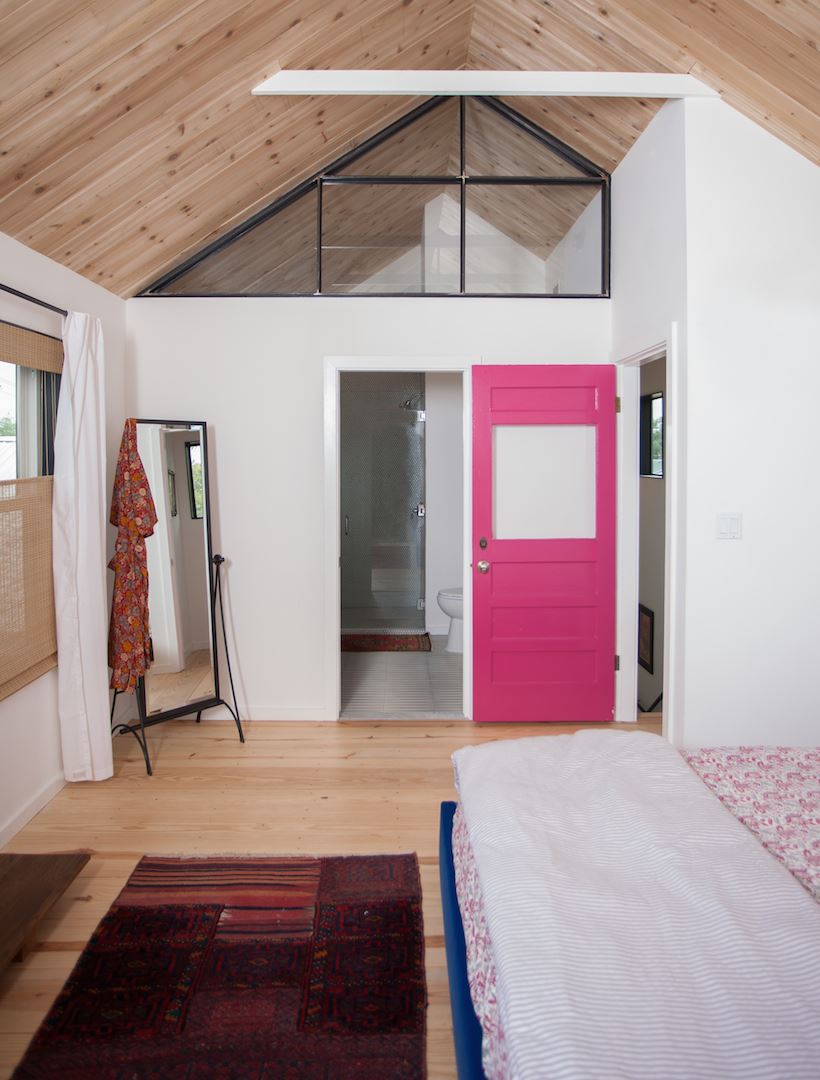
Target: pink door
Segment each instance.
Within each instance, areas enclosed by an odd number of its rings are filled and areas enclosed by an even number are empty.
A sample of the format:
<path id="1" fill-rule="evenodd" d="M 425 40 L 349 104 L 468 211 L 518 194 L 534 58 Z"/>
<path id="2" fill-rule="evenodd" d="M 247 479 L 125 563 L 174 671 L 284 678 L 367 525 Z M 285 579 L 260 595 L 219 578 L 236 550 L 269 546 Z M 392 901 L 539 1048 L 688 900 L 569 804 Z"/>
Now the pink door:
<path id="1" fill-rule="evenodd" d="M 473 540 L 474 720 L 488 722 L 554 722 L 611 721 L 614 711 L 615 554 L 615 372 L 613 366 L 498 366 L 473 367 Z"/>

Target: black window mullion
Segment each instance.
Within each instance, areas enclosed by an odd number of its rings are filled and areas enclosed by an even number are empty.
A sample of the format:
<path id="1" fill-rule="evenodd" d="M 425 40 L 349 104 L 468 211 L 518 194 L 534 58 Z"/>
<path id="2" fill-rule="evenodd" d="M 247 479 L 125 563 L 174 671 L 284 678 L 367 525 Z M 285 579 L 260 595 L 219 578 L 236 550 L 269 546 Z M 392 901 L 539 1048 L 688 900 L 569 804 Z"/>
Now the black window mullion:
<path id="1" fill-rule="evenodd" d="M 601 294 L 608 298 L 610 294 L 610 261 L 611 227 L 610 183 L 608 178 L 601 189 L 602 202 L 601 207 L 602 217 L 601 230 L 601 261 L 602 265 L 601 284 Z"/>
<path id="2" fill-rule="evenodd" d="M 316 279 L 316 291 L 319 296 L 322 292 L 322 260 L 323 238 L 323 178 L 319 177 L 317 181 L 317 225 L 316 234 L 317 238 L 316 242 L 317 246 Z"/>

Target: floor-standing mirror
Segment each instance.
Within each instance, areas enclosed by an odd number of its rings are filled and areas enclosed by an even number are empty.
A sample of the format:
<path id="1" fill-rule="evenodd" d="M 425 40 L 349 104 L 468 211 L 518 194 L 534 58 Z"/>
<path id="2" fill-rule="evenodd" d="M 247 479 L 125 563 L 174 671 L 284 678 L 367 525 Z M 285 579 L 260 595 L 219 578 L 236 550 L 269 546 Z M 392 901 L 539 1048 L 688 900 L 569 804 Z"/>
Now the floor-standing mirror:
<path id="1" fill-rule="evenodd" d="M 130 730 L 140 742 L 149 774 L 151 767 L 143 729 L 161 721 L 192 714 L 199 720 L 203 710 L 225 704 L 235 719 L 240 739 L 244 740 L 231 678 L 232 707 L 221 697 L 218 656 L 220 636 L 227 653 L 221 605 L 220 570 L 224 559 L 212 553 L 211 520 L 206 426 L 205 422 L 137 419 L 137 446 L 154 501 L 158 521 L 146 542 L 149 611 L 152 663 L 136 689 L 140 724 L 120 725 L 115 730 Z"/>

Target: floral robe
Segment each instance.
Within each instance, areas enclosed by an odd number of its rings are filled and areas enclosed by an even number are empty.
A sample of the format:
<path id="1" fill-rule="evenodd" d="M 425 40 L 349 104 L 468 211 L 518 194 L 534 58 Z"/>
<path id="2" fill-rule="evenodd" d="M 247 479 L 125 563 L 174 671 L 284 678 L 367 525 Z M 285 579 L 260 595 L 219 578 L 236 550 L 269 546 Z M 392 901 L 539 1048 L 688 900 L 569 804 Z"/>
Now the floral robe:
<path id="1" fill-rule="evenodd" d="M 151 535 L 157 520 L 157 514 L 145 471 L 138 453 L 136 419 L 128 419 L 125 424 L 115 475 L 110 516 L 110 522 L 118 528 L 115 553 L 109 565 L 115 574 L 109 635 L 109 665 L 112 670 L 110 688 L 120 691 L 133 692 L 139 677 L 145 673 L 151 661 L 151 648 L 149 624 L 147 556 L 145 538 Z"/>

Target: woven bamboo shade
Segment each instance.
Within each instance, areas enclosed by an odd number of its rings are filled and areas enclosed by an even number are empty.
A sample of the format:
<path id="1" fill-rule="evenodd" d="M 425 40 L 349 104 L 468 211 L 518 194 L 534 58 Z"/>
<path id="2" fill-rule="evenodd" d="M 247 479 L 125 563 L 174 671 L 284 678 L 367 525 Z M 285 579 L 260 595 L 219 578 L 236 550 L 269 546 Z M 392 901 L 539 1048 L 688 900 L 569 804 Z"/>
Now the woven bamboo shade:
<path id="1" fill-rule="evenodd" d="M 57 651 L 52 567 L 52 503 L 53 481 L 50 476 L 0 481 L 0 700 L 9 696 L 57 665 Z M 61 373 L 63 358 L 62 343 L 53 337 L 0 321 L 0 359 L 25 367 L 56 373 Z"/>
<path id="2" fill-rule="evenodd" d="M 52 562 L 52 541 L 51 518 L 53 482 L 51 476 L 0 482 L 0 630 L 0 699 L 6 698 L 57 664 Z"/>
<path id="3" fill-rule="evenodd" d="M 63 349 L 61 341 L 49 335 L 27 329 L 8 322 L 0 321 L 0 359 L 23 366 L 59 374 L 62 370 L 63 360 Z"/>

